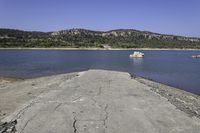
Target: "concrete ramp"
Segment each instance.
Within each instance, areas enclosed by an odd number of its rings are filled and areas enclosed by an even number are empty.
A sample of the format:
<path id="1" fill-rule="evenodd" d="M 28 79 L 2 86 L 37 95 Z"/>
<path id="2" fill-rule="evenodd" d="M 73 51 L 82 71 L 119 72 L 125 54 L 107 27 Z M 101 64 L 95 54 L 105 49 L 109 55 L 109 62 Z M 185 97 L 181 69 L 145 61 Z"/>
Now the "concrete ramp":
<path id="1" fill-rule="evenodd" d="M 19 111 L 14 113 L 10 119 L 17 119 L 16 129 L 18 133 L 200 133 L 200 123 L 199 119 L 190 117 L 185 113 L 179 110 L 166 99 L 151 91 L 149 87 L 131 78 L 128 73 L 99 70 L 89 70 L 70 80 L 64 80 L 48 92 L 43 93 L 33 100 L 25 107 Z M 43 82 L 44 84 L 48 83 L 48 80 Z M 62 74 L 57 76 L 63 76 Z"/>

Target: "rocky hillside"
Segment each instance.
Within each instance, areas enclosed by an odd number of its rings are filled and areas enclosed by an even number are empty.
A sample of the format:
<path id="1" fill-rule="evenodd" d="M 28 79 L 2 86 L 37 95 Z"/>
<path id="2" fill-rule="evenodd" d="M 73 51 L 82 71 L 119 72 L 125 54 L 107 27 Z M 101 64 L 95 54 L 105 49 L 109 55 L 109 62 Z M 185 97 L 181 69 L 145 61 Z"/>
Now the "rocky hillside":
<path id="1" fill-rule="evenodd" d="M 161 34 L 149 32 L 130 29 L 121 29 L 108 31 L 104 32 L 100 31 L 94 31 L 83 29 L 76 29 L 64 30 L 56 32 L 33 32 L 17 30 L 9 29 L 0 29 L 0 47 L 99 47 L 110 46 L 114 48 L 196 48 L 200 49 L 200 38 L 195 38 L 179 36 Z"/>

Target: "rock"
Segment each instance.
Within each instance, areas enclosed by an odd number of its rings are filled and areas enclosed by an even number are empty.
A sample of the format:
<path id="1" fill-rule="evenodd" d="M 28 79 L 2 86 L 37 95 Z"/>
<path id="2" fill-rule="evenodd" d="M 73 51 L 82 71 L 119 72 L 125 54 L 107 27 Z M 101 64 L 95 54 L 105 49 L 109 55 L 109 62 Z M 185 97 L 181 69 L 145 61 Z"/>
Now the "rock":
<path id="1" fill-rule="evenodd" d="M 12 133 L 16 132 L 15 124 L 16 125 L 17 124 L 17 120 L 14 120 L 14 121 L 2 123 L 0 123 L 0 133 Z"/>

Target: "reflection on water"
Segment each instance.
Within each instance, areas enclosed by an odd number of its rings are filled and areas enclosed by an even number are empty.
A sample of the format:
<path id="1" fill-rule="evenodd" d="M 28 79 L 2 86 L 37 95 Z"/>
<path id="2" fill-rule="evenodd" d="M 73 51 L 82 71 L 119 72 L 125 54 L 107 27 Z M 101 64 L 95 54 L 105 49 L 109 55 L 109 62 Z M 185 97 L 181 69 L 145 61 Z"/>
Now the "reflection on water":
<path id="1" fill-rule="evenodd" d="M 152 79 L 159 82 L 163 83 L 189 91 L 195 93 L 200 94 L 200 90 L 199 86 L 200 80 L 200 59 L 191 58 L 192 55 L 199 55 L 200 51 L 141 51 L 145 54 L 145 58 L 129 58 L 129 55 L 135 52 L 130 50 L 126 51 L 93 51 L 75 50 L 77 51 L 69 50 L 68 51 L 62 50 L 0 50 L 0 76 L 23 77 L 27 78 L 48 75 L 70 72 L 87 70 L 90 69 L 101 69 L 123 71 L 140 76 Z"/>
<path id="2" fill-rule="evenodd" d="M 143 58 L 130 58 L 131 62 L 132 62 L 133 66 L 141 66 L 143 62 Z"/>

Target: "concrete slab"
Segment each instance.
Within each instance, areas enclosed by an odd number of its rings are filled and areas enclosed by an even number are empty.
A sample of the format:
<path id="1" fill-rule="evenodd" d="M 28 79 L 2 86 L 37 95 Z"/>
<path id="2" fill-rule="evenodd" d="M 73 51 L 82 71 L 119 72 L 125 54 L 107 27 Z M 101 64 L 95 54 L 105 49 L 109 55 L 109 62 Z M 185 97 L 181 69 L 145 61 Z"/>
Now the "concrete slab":
<path id="1" fill-rule="evenodd" d="M 185 113 L 179 110 L 165 98 L 152 91 L 149 87 L 131 78 L 128 73 L 100 70 L 89 70 L 79 76 L 75 77 L 70 80 L 63 80 L 57 84 L 54 84 L 54 88 L 44 92 L 35 98 L 24 108 L 3 119 L 7 121 L 17 119 L 16 129 L 18 133 L 33 133 L 37 132 L 44 133 L 148 133 L 200 133 L 200 120 L 194 117 L 191 117 Z M 48 80 L 43 80 L 43 84 L 49 84 Z"/>

